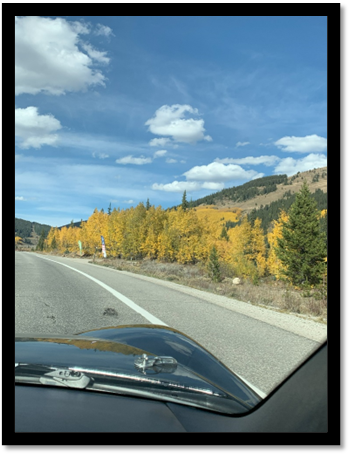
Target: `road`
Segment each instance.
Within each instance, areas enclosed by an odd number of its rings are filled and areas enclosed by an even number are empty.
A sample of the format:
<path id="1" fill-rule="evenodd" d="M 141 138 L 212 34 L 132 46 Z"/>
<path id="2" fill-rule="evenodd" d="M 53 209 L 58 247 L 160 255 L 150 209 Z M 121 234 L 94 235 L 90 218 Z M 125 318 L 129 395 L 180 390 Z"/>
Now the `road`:
<path id="1" fill-rule="evenodd" d="M 129 324 L 164 324 L 181 331 L 197 341 L 211 352 L 230 368 L 264 393 L 268 393 L 313 350 L 326 338 L 326 326 L 312 321 L 305 321 L 291 315 L 282 315 L 276 312 L 164 281 L 132 274 L 90 264 L 87 260 L 59 257 L 23 252 L 15 252 L 15 333 L 61 335 L 67 335 L 98 328 Z"/>

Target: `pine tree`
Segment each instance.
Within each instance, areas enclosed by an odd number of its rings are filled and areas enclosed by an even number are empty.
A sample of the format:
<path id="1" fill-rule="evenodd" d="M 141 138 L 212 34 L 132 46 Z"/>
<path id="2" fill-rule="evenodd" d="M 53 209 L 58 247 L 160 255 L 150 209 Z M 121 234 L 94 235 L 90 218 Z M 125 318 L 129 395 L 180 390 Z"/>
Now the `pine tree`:
<path id="1" fill-rule="evenodd" d="M 148 211 L 150 209 L 151 205 L 150 204 L 149 199 L 148 197 L 146 204 L 146 210 Z"/>
<path id="2" fill-rule="evenodd" d="M 111 208 L 111 204 L 110 202 L 108 209 L 108 215 L 110 215 L 112 210 Z"/>
<path id="3" fill-rule="evenodd" d="M 57 248 L 57 243 L 56 238 L 54 235 L 53 238 L 51 242 L 51 249 L 53 249 L 53 250 Z"/>
<path id="4" fill-rule="evenodd" d="M 282 222 L 282 237 L 277 239 L 276 255 L 280 260 L 283 266 L 283 274 L 290 282 L 296 286 L 302 287 L 319 284 L 325 271 L 325 260 L 327 253 L 325 234 L 321 231 L 320 226 L 319 214 L 316 201 L 312 197 L 307 185 L 305 181 L 302 187 L 290 209 L 288 215 L 288 220 Z"/>
<path id="5" fill-rule="evenodd" d="M 182 206 L 181 204 L 183 210 L 185 211 L 189 208 L 189 204 L 186 198 L 186 189 L 183 194 L 182 202 Z"/>
<path id="6" fill-rule="evenodd" d="M 212 246 L 210 253 L 208 265 L 208 269 L 209 275 L 212 280 L 212 281 L 217 282 L 221 281 L 221 275 L 220 270 L 219 257 L 215 246 Z"/>
<path id="7" fill-rule="evenodd" d="M 38 243 L 36 247 L 36 250 L 41 251 L 43 251 L 44 247 L 45 236 L 45 232 L 43 228 L 38 242 Z"/>
<path id="8" fill-rule="evenodd" d="M 229 241 L 229 236 L 228 238 L 227 230 L 225 226 L 226 225 L 223 225 L 222 230 L 220 235 L 220 239 L 226 239 L 224 240 Z"/>

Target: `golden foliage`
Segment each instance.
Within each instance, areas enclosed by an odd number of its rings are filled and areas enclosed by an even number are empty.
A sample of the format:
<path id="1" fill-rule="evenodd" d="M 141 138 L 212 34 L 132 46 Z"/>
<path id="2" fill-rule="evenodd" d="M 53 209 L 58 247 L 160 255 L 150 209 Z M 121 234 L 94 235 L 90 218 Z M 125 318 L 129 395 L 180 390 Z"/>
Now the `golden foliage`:
<path id="1" fill-rule="evenodd" d="M 281 264 L 276 255 L 277 240 L 282 234 L 282 221 L 288 220 L 288 215 L 282 211 L 278 220 L 274 221 L 272 230 L 265 236 L 261 227 L 261 219 L 256 219 L 252 225 L 246 216 L 242 217 L 241 208 L 219 209 L 212 206 L 204 206 L 184 211 L 181 207 L 168 211 L 164 210 L 160 207 L 147 206 L 141 203 L 134 207 L 123 210 L 115 209 L 108 214 L 96 209 L 90 217 L 78 227 L 51 228 L 45 243 L 45 248 L 50 251 L 55 247 L 61 253 L 67 251 L 79 253 L 78 241 L 81 241 L 84 254 L 91 255 L 97 252 L 101 254 L 101 234 L 105 240 L 107 256 L 127 258 L 149 258 L 155 260 L 184 263 L 192 263 L 201 262 L 206 265 L 213 246 L 217 249 L 220 264 L 226 264 L 226 270 L 231 270 L 232 275 L 256 279 L 270 274 L 280 279 Z M 228 221 L 238 223 L 235 227 L 227 228 L 227 238 L 221 234 Z M 326 211 L 322 211 L 321 216 L 325 216 Z"/>
<path id="2" fill-rule="evenodd" d="M 282 223 L 288 221 L 288 216 L 286 212 L 282 210 L 280 214 L 279 219 L 274 221 L 272 231 L 267 234 L 267 240 L 269 244 L 269 251 L 267 261 L 267 268 L 269 273 L 279 279 L 282 277 L 281 270 L 282 272 L 282 263 L 277 257 L 275 249 L 278 245 L 277 240 L 278 238 L 282 238 Z"/>

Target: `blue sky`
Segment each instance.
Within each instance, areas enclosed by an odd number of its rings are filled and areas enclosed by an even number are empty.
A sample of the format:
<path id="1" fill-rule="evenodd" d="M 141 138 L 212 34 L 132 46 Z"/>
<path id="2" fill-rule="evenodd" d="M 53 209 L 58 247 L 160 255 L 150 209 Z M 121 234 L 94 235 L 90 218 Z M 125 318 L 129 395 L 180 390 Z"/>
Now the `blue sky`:
<path id="1" fill-rule="evenodd" d="M 327 165 L 327 17 L 194 17 L 63 16 L 59 17 L 16 17 L 15 72 L 15 217 L 57 226 L 88 218 L 95 208 L 107 210 L 108 206 L 127 208 L 149 200 L 151 204 L 165 208 L 181 203 L 183 191 L 194 200 L 225 188 L 240 185 L 254 178 L 281 173 L 291 174 Z"/>

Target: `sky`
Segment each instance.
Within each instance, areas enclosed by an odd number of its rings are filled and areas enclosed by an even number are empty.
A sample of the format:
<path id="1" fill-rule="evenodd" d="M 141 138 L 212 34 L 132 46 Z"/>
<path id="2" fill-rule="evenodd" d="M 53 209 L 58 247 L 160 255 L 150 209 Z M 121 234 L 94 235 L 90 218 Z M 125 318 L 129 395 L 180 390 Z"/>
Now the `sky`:
<path id="1" fill-rule="evenodd" d="M 185 190 L 188 202 L 259 177 L 277 174 L 289 175 L 327 165 L 327 17 L 321 16 L 57 16 L 17 16 L 15 25 L 15 217 L 59 227 L 72 221 L 86 220 L 95 209 L 128 208 L 141 202 L 165 208 L 180 204 Z"/>

